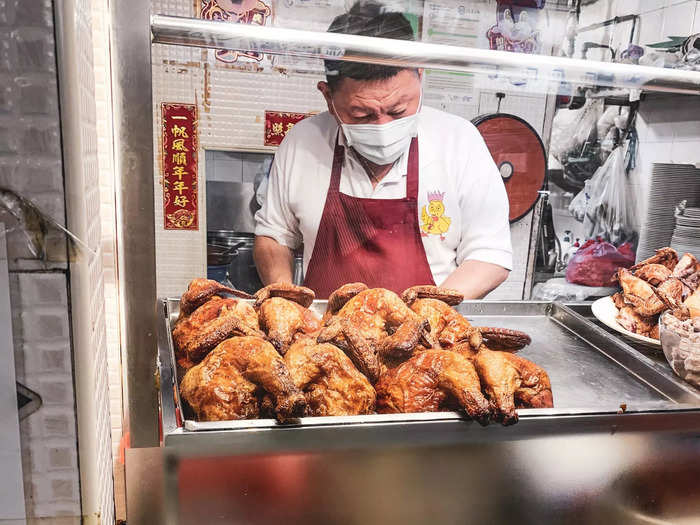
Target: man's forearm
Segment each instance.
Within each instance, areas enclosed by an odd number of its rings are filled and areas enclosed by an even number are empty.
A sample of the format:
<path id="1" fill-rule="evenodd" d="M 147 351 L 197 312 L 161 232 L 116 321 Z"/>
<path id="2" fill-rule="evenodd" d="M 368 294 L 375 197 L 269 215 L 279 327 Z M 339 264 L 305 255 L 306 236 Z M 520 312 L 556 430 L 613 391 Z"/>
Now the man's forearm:
<path id="1" fill-rule="evenodd" d="M 264 285 L 279 282 L 284 282 L 291 283 L 293 278 L 292 267 L 293 269 L 293 252 L 287 247 L 280 244 L 275 240 L 269 237 L 261 236 L 256 236 L 253 255 L 259 276 Z"/>
<path id="2" fill-rule="evenodd" d="M 510 271 L 497 265 L 480 261 L 470 260 L 465 261 L 449 275 L 441 286 L 454 289 L 463 293 L 466 299 L 478 299 L 482 298 L 506 280 Z"/>

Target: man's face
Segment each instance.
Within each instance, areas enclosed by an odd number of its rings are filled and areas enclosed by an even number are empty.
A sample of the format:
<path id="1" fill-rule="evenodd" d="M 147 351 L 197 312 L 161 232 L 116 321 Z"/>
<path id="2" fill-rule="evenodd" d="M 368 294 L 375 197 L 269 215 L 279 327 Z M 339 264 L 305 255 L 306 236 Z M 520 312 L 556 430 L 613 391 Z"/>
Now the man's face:
<path id="1" fill-rule="evenodd" d="M 329 112 L 338 117 L 344 124 L 384 124 L 388 122 L 415 114 L 419 108 L 421 89 L 421 70 L 400 70 L 395 76 L 383 80 L 365 81 L 343 78 L 332 92 L 326 82 L 319 82 L 318 88 L 324 96 L 328 105 Z"/>

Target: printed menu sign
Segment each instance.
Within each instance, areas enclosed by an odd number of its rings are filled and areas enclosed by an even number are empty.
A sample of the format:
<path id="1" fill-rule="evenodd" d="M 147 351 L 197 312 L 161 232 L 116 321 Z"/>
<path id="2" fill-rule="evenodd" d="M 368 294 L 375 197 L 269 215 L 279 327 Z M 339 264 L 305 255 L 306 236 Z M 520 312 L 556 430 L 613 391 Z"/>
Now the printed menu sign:
<path id="1" fill-rule="evenodd" d="M 165 230 L 198 230 L 198 197 L 197 180 L 198 158 L 197 129 L 197 113 L 195 105 L 171 103 L 162 103 L 162 169 L 164 226 Z"/>

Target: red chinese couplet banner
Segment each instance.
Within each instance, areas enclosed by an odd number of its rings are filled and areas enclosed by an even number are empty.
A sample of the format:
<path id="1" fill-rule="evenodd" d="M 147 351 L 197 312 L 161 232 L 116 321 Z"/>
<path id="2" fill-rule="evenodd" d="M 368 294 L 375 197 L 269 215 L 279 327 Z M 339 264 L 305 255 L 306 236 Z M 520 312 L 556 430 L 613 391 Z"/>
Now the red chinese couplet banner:
<path id="1" fill-rule="evenodd" d="M 168 230 L 198 230 L 198 181 L 197 172 L 198 166 L 197 113 L 195 105 L 171 103 L 162 103 L 162 165 L 164 228 Z"/>
<path id="2" fill-rule="evenodd" d="M 264 145 L 269 146 L 278 146 L 287 133 L 298 122 L 312 115 L 312 113 L 297 113 L 287 112 L 265 111 L 265 132 Z"/>

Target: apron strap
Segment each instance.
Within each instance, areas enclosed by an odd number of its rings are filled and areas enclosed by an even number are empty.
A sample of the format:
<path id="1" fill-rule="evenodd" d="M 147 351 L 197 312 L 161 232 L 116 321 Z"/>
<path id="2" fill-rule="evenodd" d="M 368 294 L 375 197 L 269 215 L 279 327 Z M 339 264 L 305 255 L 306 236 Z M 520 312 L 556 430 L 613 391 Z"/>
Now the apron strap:
<path id="1" fill-rule="evenodd" d="M 413 137 L 410 144 L 407 166 L 406 195 L 406 199 L 417 201 L 418 194 L 419 178 L 418 137 Z M 340 181 L 345 154 L 345 148 L 338 143 L 338 136 L 336 136 L 330 183 L 328 193 L 339 194 Z"/>
<path id="2" fill-rule="evenodd" d="M 338 194 L 339 190 L 342 167 L 345 156 L 345 148 L 338 143 L 338 136 L 336 136 L 333 161 L 332 163 L 331 178 L 328 191 L 329 194 Z"/>
<path id="3" fill-rule="evenodd" d="M 412 200 L 417 201 L 418 193 L 419 179 L 418 175 L 419 171 L 418 144 L 418 137 L 413 137 L 410 146 L 407 167 L 406 198 Z"/>

